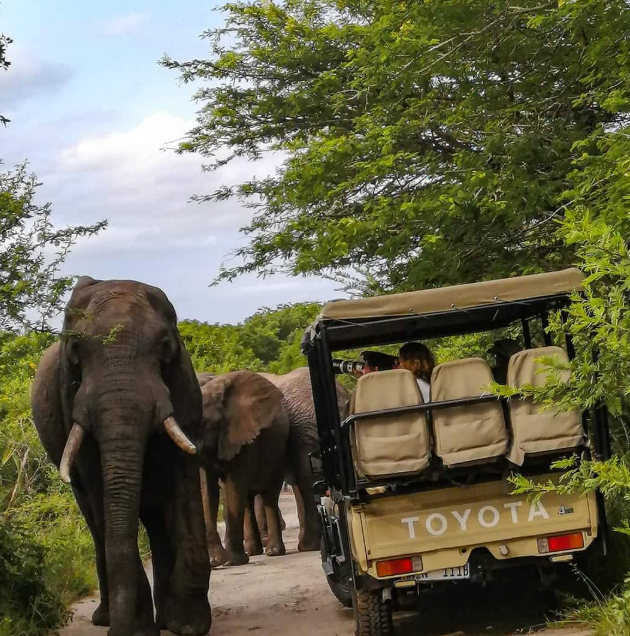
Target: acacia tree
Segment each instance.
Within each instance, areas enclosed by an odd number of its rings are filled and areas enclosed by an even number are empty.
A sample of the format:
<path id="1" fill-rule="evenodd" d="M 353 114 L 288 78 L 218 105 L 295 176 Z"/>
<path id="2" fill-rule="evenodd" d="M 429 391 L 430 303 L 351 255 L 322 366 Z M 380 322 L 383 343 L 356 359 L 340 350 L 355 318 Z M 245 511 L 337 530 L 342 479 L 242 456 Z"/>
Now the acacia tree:
<path id="1" fill-rule="evenodd" d="M 89 226 L 78 226 L 55 229 L 51 219 L 51 203 L 38 204 L 36 200 L 37 180 L 35 175 L 29 174 L 24 163 L 11 171 L 0 171 L 0 331 L 14 330 L 26 327 L 33 329 L 44 330 L 48 328 L 50 319 L 61 310 L 64 296 L 73 282 L 73 278 L 59 275 L 59 268 L 78 237 L 94 234 L 105 226 L 105 221 Z"/>
<path id="2" fill-rule="evenodd" d="M 280 260 L 291 274 L 340 272 L 353 267 L 370 273 L 361 291 L 400 290 L 557 268 L 574 261 L 574 250 L 557 234 L 555 222 L 562 219 L 572 199 L 566 194 L 575 184 L 575 161 L 584 154 L 599 154 L 599 142 L 626 122 L 629 110 L 630 9 L 626 0 L 551 0 L 445 0 L 441 2 L 410 2 L 406 0 L 258 0 L 227 3 L 225 27 L 204 33 L 210 42 L 210 59 L 177 62 L 167 58 L 162 63 L 179 71 L 184 82 L 205 82 L 195 95 L 200 104 L 196 125 L 179 150 L 203 154 L 211 171 L 239 156 L 254 160 L 279 150 L 285 158 L 277 172 L 265 180 L 254 179 L 196 197 L 202 201 L 237 196 L 255 207 L 254 219 L 245 230 L 251 241 L 238 252 L 242 263 L 221 273 L 226 280 L 246 271 L 273 272 Z"/>
<path id="3" fill-rule="evenodd" d="M 60 276 L 59 269 L 77 238 L 93 234 L 106 226 L 105 222 L 87 226 L 78 226 L 56 229 L 51 221 L 51 203 L 39 204 L 36 197 L 38 184 L 36 176 L 27 172 L 26 164 L 19 165 L 13 171 L 1 170 L 2 162 L 0 158 L 0 331 L 12 331 L 25 328 L 44 330 L 49 327 L 49 320 L 61 310 L 63 298 L 72 283 L 72 277 Z M 12 40 L 0 33 L 0 71 L 9 69 L 10 64 L 6 57 L 6 49 Z M 9 120 L 0 115 L 0 123 L 7 125 Z"/>

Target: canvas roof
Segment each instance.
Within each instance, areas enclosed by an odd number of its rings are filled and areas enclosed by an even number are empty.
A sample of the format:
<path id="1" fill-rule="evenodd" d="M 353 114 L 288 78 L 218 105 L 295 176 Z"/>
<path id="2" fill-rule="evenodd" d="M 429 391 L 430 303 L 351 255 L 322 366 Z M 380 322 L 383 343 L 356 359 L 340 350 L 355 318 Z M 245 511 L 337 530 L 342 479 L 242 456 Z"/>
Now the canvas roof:
<path id="1" fill-rule="evenodd" d="M 575 267 L 561 271 L 431 289 L 353 300 L 338 300 L 327 303 L 323 308 L 319 320 L 345 320 L 366 319 L 393 316 L 423 315 L 519 301 L 565 295 L 582 289 L 583 274 Z"/>

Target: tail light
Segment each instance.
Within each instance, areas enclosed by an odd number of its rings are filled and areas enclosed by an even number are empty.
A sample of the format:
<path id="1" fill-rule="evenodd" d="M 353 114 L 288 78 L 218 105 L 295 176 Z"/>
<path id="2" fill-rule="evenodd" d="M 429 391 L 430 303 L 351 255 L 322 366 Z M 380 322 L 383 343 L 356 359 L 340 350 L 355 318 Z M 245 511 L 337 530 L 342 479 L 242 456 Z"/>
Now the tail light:
<path id="1" fill-rule="evenodd" d="M 382 577 L 408 574 L 414 572 L 421 571 L 423 567 L 422 562 L 422 558 L 418 556 L 418 557 L 381 561 L 377 562 L 377 572 L 378 576 Z"/>
<path id="2" fill-rule="evenodd" d="M 583 534 L 581 532 L 547 537 L 538 539 L 538 547 L 539 553 L 543 554 L 563 551 L 580 549 L 584 547 L 584 539 Z"/>

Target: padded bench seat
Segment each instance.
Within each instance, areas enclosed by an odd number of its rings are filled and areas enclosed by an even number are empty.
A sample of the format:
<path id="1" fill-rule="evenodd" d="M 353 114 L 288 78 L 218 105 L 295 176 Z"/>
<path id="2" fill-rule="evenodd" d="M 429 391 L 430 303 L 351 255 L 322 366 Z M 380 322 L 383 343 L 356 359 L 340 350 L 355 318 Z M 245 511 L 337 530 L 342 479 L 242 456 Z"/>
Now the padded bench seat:
<path id="1" fill-rule="evenodd" d="M 512 434 L 512 444 L 507 458 L 513 463 L 522 466 L 528 456 L 543 455 L 568 451 L 584 446 L 587 442 L 579 409 L 565 412 L 549 408 L 541 410 L 542 406 L 536 403 L 529 397 L 524 399 L 514 398 L 510 399 L 509 406 Z M 561 363 L 569 363 L 568 355 L 561 347 L 549 346 L 540 348 L 524 350 L 515 354 L 510 358 L 507 375 L 507 384 L 518 389 L 525 385 L 541 386 L 547 381 L 548 373 L 544 365 L 537 360 L 545 357 L 554 358 Z M 568 382 L 570 371 L 561 371 L 561 378 Z"/>
<path id="2" fill-rule="evenodd" d="M 468 464 L 487 462 L 505 454 L 508 447 L 508 435 L 501 405 L 497 398 L 496 402 L 486 402 L 433 410 L 433 428 L 435 440 L 435 451 L 446 467 L 454 467 Z M 481 358 L 468 358 L 447 362 L 436 366 L 432 373 L 431 390 L 432 401 L 437 402 L 469 397 L 477 397 L 485 394 L 483 387 L 488 386 L 493 382 L 492 373 L 487 363 Z"/>
<path id="3" fill-rule="evenodd" d="M 408 412 L 369 417 L 355 421 L 351 438 L 355 465 L 358 473 L 367 479 L 378 479 L 414 475 L 426 469 L 430 461 L 430 441 L 426 414 L 419 412 Z M 352 413 L 356 414 L 374 411 L 422 404 L 422 397 L 416 381 L 412 373 L 406 370 L 398 369 L 372 373 L 362 376 L 358 381 L 353 400 Z"/>

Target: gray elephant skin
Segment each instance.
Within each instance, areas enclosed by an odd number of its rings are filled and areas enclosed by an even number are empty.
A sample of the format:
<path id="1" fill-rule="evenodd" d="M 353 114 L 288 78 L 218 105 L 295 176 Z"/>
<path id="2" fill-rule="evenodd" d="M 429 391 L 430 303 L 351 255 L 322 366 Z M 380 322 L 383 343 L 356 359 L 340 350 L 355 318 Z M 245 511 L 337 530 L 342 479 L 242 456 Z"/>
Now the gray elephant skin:
<path id="1" fill-rule="evenodd" d="M 299 551 L 319 551 L 320 544 L 318 518 L 313 485 L 315 481 L 322 478 L 318 462 L 314 461 L 315 475 L 312 469 L 309 454 L 319 452 L 319 439 L 309 369 L 304 366 L 284 375 L 260 374 L 272 383 L 283 393 L 283 405 L 288 416 L 290 424 L 287 457 L 287 480 L 292 484 L 297 504 L 300 527 L 298 547 Z M 340 384 L 336 382 L 337 398 L 341 418 L 345 418 L 349 405 L 349 394 Z M 265 516 L 257 510 L 258 527 L 264 526 Z"/>
<path id="2" fill-rule="evenodd" d="M 260 494 L 267 519 L 268 529 L 266 552 L 271 557 L 285 554 L 278 508 L 278 500 L 283 481 L 289 431 L 289 422 L 282 404 L 283 395 L 275 386 L 257 374 L 247 371 L 237 371 L 212 378 L 204 374 L 198 381 L 202 382 L 203 414 L 201 437 L 201 457 L 207 476 L 209 512 L 208 529 L 208 546 L 212 565 L 241 565 L 248 562 L 250 556 L 263 553 L 261 538 L 253 518 L 254 498 Z M 216 528 L 216 520 L 219 498 L 219 480 L 224 482 L 224 514 L 226 523 L 225 550 L 222 545 Z"/>
<path id="3" fill-rule="evenodd" d="M 206 545 L 198 463 L 191 457 L 201 422 L 201 393 L 188 355 L 178 332 L 175 311 L 162 290 L 135 281 L 98 281 L 85 276 L 78 281 L 66 309 L 62 339 L 45 353 L 37 371 L 31 397 L 35 425 L 46 452 L 61 472 L 62 479 L 69 482 L 94 539 L 101 602 L 92 619 L 96 625 L 110 625 L 109 636 L 156 636 L 161 628 L 191 636 L 202 636 L 210 630 L 211 616 L 207 597 L 210 569 Z M 137 540 L 140 519 L 148 532 L 153 557 L 154 599 L 139 554 Z"/>

